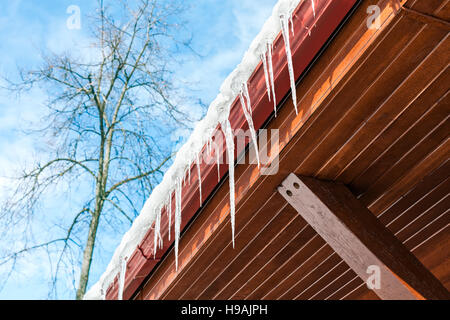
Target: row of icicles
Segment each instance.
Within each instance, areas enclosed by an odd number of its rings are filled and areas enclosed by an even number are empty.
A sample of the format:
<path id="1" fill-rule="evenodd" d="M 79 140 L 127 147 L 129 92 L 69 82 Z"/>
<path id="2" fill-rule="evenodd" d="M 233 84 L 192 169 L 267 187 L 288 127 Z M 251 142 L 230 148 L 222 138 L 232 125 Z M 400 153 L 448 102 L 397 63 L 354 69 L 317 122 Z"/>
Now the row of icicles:
<path id="1" fill-rule="evenodd" d="M 232 233 L 232 244 L 234 249 L 235 243 L 235 188 L 234 165 L 234 137 L 229 119 L 221 123 L 221 128 L 225 138 L 229 169 L 230 216 Z M 296 114 L 298 114 L 295 80 L 292 57 L 289 35 L 289 23 L 291 23 L 291 31 L 294 36 L 294 29 L 292 15 L 280 15 L 281 30 L 285 45 L 285 50 L 287 59 L 292 99 Z M 175 229 L 175 266 L 178 271 L 178 253 L 181 222 L 181 199 L 182 187 L 186 182 L 186 176 L 190 184 L 191 169 L 189 165 L 183 177 L 176 181 L 175 191 L 175 219 L 174 223 Z M 268 99 L 273 101 L 275 118 L 277 114 L 277 109 L 272 58 L 272 43 L 266 43 L 267 49 L 266 54 L 261 54 L 261 59 L 263 66 Z M 252 107 L 247 82 L 243 82 L 239 95 L 240 103 L 251 133 L 251 137 L 256 153 L 258 168 L 260 164 L 256 132 L 254 128 L 252 117 Z M 163 242 L 160 231 L 161 223 L 161 215 L 164 208 L 168 216 L 168 236 L 169 242 L 171 235 L 172 203 L 172 192 L 168 197 L 164 205 L 157 209 L 154 232 L 154 258 L 158 248 L 162 248 Z M 119 277 L 118 299 L 121 300 L 123 296 L 127 257 L 122 257 L 121 261 Z M 200 206 L 202 205 L 202 192 L 200 162 L 200 154 L 197 154 L 195 161 L 196 162 L 199 188 Z M 219 167 L 220 155 L 217 149 L 215 149 L 218 175 L 218 180 L 220 180 L 220 172 Z M 212 146 L 212 136 L 207 142 L 207 152 L 211 154 Z M 315 9 L 314 0 L 311 0 L 312 9 L 315 18 Z M 310 36 L 311 34 L 311 28 L 305 27 Z"/>

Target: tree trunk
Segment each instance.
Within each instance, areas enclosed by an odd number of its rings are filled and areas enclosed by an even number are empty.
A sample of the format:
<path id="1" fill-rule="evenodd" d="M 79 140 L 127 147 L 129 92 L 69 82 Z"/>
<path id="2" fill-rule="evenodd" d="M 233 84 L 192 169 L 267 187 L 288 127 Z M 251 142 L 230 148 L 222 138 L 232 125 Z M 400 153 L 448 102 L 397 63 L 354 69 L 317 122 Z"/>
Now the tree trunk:
<path id="1" fill-rule="evenodd" d="M 99 203 L 94 213 L 90 224 L 87 242 L 84 251 L 81 271 L 79 283 L 78 288 L 76 295 L 76 299 L 79 300 L 83 299 L 86 290 L 89 277 L 90 269 L 91 264 L 95 245 L 95 241 L 101 213 L 102 205 L 103 204 Z"/>

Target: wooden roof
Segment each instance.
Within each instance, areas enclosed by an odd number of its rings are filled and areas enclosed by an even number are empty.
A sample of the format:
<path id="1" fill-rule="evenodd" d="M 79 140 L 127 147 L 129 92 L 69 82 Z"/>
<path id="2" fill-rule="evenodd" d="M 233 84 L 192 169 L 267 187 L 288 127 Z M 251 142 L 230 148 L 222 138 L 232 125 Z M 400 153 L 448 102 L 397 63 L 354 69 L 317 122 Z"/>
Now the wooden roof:
<path id="1" fill-rule="evenodd" d="M 232 248 L 230 227 L 227 177 L 213 190 L 206 204 L 186 223 L 180 243 L 179 270 L 175 270 L 173 249 L 169 246 L 154 269 L 146 271 L 146 279 L 133 295 L 134 299 L 379 299 L 355 273 L 275 190 L 290 173 L 345 183 L 352 192 L 435 276 L 446 288 L 450 289 L 449 170 L 449 63 L 450 1 L 426 0 L 381 0 L 377 3 L 381 9 L 381 29 L 367 29 L 367 6 L 374 1 L 361 1 L 310 67 L 299 66 L 302 60 L 300 51 L 294 59 L 295 67 L 302 73 L 297 84 L 297 99 L 299 103 L 299 115 L 295 114 L 291 99 L 287 95 L 280 105 L 278 116 L 265 122 L 264 128 L 279 130 L 279 145 L 260 146 L 261 150 L 267 149 L 272 158 L 279 156 L 279 172 L 274 175 L 262 175 L 255 165 L 241 164 L 236 165 L 236 248 Z M 312 47 L 317 38 L 306 37 L 302 40 Z M 327 23 L 327 19 L 318 19 L 317 29 Z"/>

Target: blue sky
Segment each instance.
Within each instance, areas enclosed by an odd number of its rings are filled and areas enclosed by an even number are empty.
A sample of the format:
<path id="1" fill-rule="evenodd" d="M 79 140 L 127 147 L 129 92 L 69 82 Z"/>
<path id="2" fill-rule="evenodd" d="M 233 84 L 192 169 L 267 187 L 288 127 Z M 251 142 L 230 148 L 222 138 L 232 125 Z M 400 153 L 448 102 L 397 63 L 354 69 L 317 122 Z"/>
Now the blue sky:
<path id="1" fill-rule="evenodd" d="M 207 104 L 215 98 L 222 82 L 241 60 L 249 45 L 271 13 L 276 0 L 193 0 L 187 3 L 191 6 L 182 18 L 186 21 L 186 28 L 192 33 L 193 39 L 192 46 L 199 56 L 186 53 L 183 57 L 184 63 L 176 71 L 175 78 L 182 83 L 190 83 L 190 89 L 194 89 L 195 95 Z M 39 53 L 48 49 L 56 52 L 74 49 L 81 44 L 88 43 L 88 27 L 83 23 L 87 13 L 92 12 L 95 1 L 89 0 L 11 0 L 0 2 L 0 74 L 15 77 L 18 66 L 28 68 L 39 65 L 40 59 Z M 5 178 L 37 157 L 41 155 L 42 150 L 36 150 L 36 141 L 21 132 L 32 121 L 38 120 L 44 107 L 45 93 L 36 89 L 18 99 L 0 90 L 0 200 L 8 196 L 9 180 Z M 17 266 L 18 273 L 12 276 L 0 293 L 0 299 L 46 299 L 48 290 L 48 264 L 44 256 L 37 253 L 29 256 Z M 45 197 L 42 210 L 45 214 L 39 223 L 43 233 L 52 231 L 49 226 L 62 217 L 57 213 L 77 205 L 77 197 L 72 195 L 55 195 Z M 116 236 L 102 241 L 99 245 L 100 250 L 95 254 L 93 268 L 89 285 L 93 284 L 104 270 L 115 248 L 120 241 L 120 235 L 128 229 L 129 225 L 121 225 L 113 230 Z M 66 26 L 66 21 L 69 16 L 66 11 L 70 5 L 78 5 L 81 10 L 81 30 L 69 30 Z M 73 194 L 77 194 L 76 190 L 82 186 L 72 186 Z M 68 293 L 61 298 L 72 298 L 72 293 Z M 2 243 L 9 246 L 21 244 Z"/>

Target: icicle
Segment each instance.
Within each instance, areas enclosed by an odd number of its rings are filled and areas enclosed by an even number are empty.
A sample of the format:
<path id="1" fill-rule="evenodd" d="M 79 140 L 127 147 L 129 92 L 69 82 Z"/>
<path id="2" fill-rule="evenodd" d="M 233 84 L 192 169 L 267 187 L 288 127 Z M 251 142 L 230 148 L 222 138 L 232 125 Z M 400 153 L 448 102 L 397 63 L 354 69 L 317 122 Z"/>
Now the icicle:
<path id="1" fill-rule="evenodd" d="M 159 216 L 159 220 L 158 222 L 160 227 L 158 229 L 159 247 L 161 250 L 163 247 L 163 239 L 161 233 L 161 220 L 162 212 L 162 208 L 163 207 L 159 208 L 159 213 L 158 218 Z"/>
<path id="2" fill-rule="evenodd" d="M 118 300 L 122 300 L 123 298 L 123 294 L 125 279 L 126 272 L 127 258 L 125 257 L 121 259 L 121 267 L 119 275 L 119 281 L 118 296 Z"/>
<path id="3" fill-rule="evenodd" d="M 289 18 L 284 15 L 281 15 L 280 18 L 282 34 L 284 39 L 285 44 L 285 48 L 288 64 L 291 88 L 292 98 L 296 114 L 298 114 L 297 105 L 296 91 L 294 73 L 293 67 L 292 56 L 290 47 L 289 32 L 288 28 Z"/>
<path id="4" fill-rule="evenodd" d="M 272 90 L 273 100 L 274 106 L 275 118 L 277 115 L 277 110 L 276 99 L 274 81 L 273 65 L 272 60 L 272 44 L 268 43 L 267 46 L 268 59 L 269 69 L 269 73 Z"/>
<path id="5" fill-rule="evenodd" d="M 291 31 L 293 36 L 295 35 L 294 30 L 293 16 L 291 13 L 290 19 L 289 19 L 291 23 Z"/>
<path id="6" fill-rule="evenodd" d="M 243 87 L 243 92 L 246 100 L 247 110 L 248 110 L 250 115 L 252 115 L 252 110 L 250 97 L 247 84 L 248 83 L 244 82 Z"/>
<path id="7" fill-rule="evenodd" d="M 169 194 L 169 199 L 168 212 L 169 218 L 168 216 L 169 222 L 168 231 L 169 233 L 168 238 L 169 242 L 171 238 L 171 224 L 172 208 L 172 193 Z"/>
<path id="8" fill-rule="evenodd" d="M 316 15 L 315 11 L 315 7 L 314 0 L 311 0 L 311 3 L 314 17 L 314 19 Z"/>
<path id="9" fill-rule="evenodd" d="M 154 257 L 155 259 L 158 244 L 160 236 L 161 217 L 161 210 L 158 210 L 158 212 L 156 215 L 156 217 L 154 229 Z"/>
<path id="10" fill-rule="evenodd" d="M 181 220 L 181 194 L 182 190 L 181 185 L 181 181 L 179 178 L 176 183 L 175 198 L 175 258 L 176 270 L 178 270 L 178 251 L 180 234 Z"/>
<path id="11" fill-rule="evenodd" d="M 266 55 L 264 52 L 262 55 L 261 53 L 261 58 L 263 65 L 264 72 L 266 85 L 269 102 L 271 100 L 270 91 L 270 79 L 269 79 L 267 63 Z"/>
<path id="12" fill-rule="evenodd" d="M 222 124 L 222 128 L 224 131 L 225 138 L 228 158 L 229 172 L 229 186 L 230 192 L 229 190 L 230 198 L 230 216 L 232 231 L 232 243 L 234 249 L 235 243 L 234 239 L 235 231 L 235 200 L 234 167 L 234 139 L 230 123 L 228 119 Z"/>
<path id="13" fill-rule="evenodd" d="M 215 150 L 216 156 L 217 170 L 218 174 L 218 183 L 220 180 L 220 158 L 219 147 L 216 143 L 216 146 Z"/>
<path id="14" fill-rule="evenodd" d="M 189 184 L 190 186 L 191 178 L 191 165 L 189 165 L 188 168 L 188 176 Z"/>
<path id="15" fill-rule="evenodd" d="M 196 163 L 198 176 L 199 188 L 199 194 L 200 206 L 202 206 L 202 190 L 201 177 L 200 162 L 200 158 L 198 153 L 196 156 Z"/>
<path id="16" fill-rule="evenodd" d="M 213 139 L 211 135 L 209 138 L 209 145 L 210 147 L 209 154 L 210 156 L 212 152 L 213 140 Z"/>
<path id="17" fill-rule="evenodd" d="M 253 123 L 251 114 L 249 113 L 248 109 L 251 109 L 250 98 L 249 99 L 248 89 L 246 83 L 244 83 L 243 86 L 243 90 L 241 90 L 240 95 L 240 100 L 243 111 L 248 124 L 256 154 L 257 161 L 258 165 L 258 169 L 260 166 L 259 151 L 257 142 L 256 131 L 255 131 Z M 247 104 L 245 103 L 243 95 L 245 95 L 246 96 Z"/>

